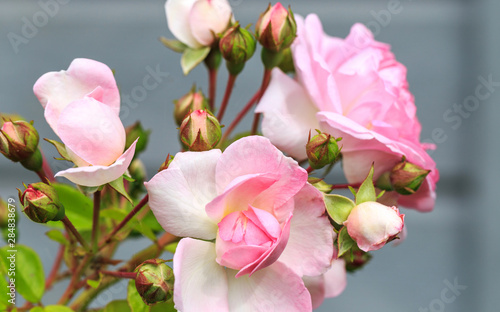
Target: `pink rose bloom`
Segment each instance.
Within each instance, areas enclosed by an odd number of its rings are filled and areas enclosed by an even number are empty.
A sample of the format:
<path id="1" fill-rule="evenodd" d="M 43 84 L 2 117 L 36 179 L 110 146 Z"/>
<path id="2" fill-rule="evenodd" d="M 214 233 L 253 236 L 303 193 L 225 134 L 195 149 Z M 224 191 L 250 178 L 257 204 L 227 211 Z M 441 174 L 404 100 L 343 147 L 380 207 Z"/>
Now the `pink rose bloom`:
<path id="1" fill-rule="evenodd" d="M 388 45 L 375 41 L 371 32 L 361 24 L 355 24 L 346 40 L 325 35 L 317 15 L 309 15 L 305 20 L 297 17 L 298 36 L 292 46 L 293 55 L 297 76 L 295 80 L 278 70 L 274 70 L 271 82 L 256 111 L 264 114 L 262 132 L 279 148 L 297 159 L 306 159 L 305 145 L 310 130 L 319 129 L 336 137 L 342 137 L 343 170 L 349 183 L 358 183 L 363 181 L 373 162 L 375 162 L 375 180 L 382 173 L 391 169 L 404 155 L 410 162 L 432 171 L 418 191 L 412 195 L 399 197 L 399 204 L 422 211 L 429 211 L 433 209 L 435 200 L 435 190 L 439 175 L 434 162 L 426 152 L 427 146 L 419 142 L 421 126 L 416 117 L 416 108 L 406 80 L 406 68 L 396 61 Z"/>
<path id="2" fill-rule="evenodd" d="M 150 199 L 149 204 L 158 221 L 166 231 L 183 238 L 178 245 L 173 262 L 175 278 L 174 299 L 176 309 L 183 311 L 312 311 L 311 298 L 301 277 L 321 275 L 329 269 L 333 255 L 334 232 L 325 213 L 325 206 L 322 193 L 307 183 L 307 172 L 292 159 L 285 156 L 265 138 L 254 136 L 240 139 L 227 148 L 223 154 L 220 150 L 178 153 L 167 169 L 157 174 L 146 185 Z"/>
<path id="3" fill-rule="evenodd" d="M 227 29 L 232 16 L 232 10 L 227 0 L 168 0 L 165 4 L 166 15 L 169 29 L 178 40 L 190 47 L 195 49 L 210 45 L 214 42 L 216 34 L 220 33 Z"/>
<path id="4" fill-rule="evenodd" d="M 306 286 L 311 295 L 313 309 L 320 307 L 326 298 L 333 298 L 338 296 L 345 290 L 347 283 L 347 279 L 345 263 L 343 258 L 336 259 L 336 254 L 335 256 L 331 268 L 324 274 L 316 276 L 304 276 L 303 279 Z"/>
<path id="5" fill-rule="evenodd" d="M 403 230 L 404 224 L 404 215 L 400 214 L 398 208 L 386 206 L 377 202 L 365 202 L 358 205 L 353 208 L 344 224 L 346 226 L 348 233 L 356 242 L 359 248 L 366 252 L 380 249 L 390 240 L 396 237 Z"/>
<path id="6" fill-rule="evenodd" d="M 117 179 L 124 174 L 133 158 L 136 143 L 135 141 L 125 153 L 125 130 L 119 118 L 120 100 L 119 92 L 112 72 L 105 64 L 89 59 L 75 59 L 70 65 L 67 71 L 51 72 L 45 74 L 37 80 L 34 86 L 34 92 L 45 110 L 45 118 L 49 124 L 65 145 L 67 153 L 77 167 L 58 172 L 55 176 L 62 176 L 77 184 L 85 186 L 99 186 Z"/>

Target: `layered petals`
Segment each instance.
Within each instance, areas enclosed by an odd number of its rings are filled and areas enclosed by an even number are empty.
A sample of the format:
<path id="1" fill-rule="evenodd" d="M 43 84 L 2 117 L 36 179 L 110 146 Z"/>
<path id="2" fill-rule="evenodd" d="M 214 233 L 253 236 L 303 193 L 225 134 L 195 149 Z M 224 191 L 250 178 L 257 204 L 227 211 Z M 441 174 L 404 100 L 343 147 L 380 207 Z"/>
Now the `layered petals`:
<path id="1" fill-rule="evenodd" d="M 66 106 L 72 102 L 81 99 L 86 96 L 93 97 L 109 107 L 118 115 L 120 107 L 120 98 L 119 91 L 112 72 L 108 66 L 100 62 L 93 60 L 80 58 L 73 61 L 66 71 L 52 72 L 47 73 L 40 77 L 36 82 L 33 89 L 35 94 L 45 110 L 45 118 L 56 134 L 58 134 L 57 127 L 59 116 Z"/>

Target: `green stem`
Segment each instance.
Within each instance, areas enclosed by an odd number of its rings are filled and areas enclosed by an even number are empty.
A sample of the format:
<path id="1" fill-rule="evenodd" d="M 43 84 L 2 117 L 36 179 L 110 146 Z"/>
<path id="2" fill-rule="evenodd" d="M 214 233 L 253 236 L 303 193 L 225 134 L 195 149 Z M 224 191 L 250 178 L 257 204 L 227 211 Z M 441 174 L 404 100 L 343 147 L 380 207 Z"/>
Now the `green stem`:
<path id="1" fill-rule="evenodd" d="M 61 221 L 62 221 L 66 228 L 68 232 L 72 233 L 73 235 L 87 252 L 91 251 L 90 250 L 90 247 L 80 234 L 76 229 L 69 219 L 68 219 L 66 215 Z"/>
<path id="2" fill-rule="evenodd" d="M 92 232 L 91 237 L 92 247 L 92 251 L 94 254 L 97 250 L 98 244 L 97 239 L 98 239 L 99 219 L 100 209 L 101 191 L 96 191 L 94 194 L 94 200 L 93 215 Z"/>

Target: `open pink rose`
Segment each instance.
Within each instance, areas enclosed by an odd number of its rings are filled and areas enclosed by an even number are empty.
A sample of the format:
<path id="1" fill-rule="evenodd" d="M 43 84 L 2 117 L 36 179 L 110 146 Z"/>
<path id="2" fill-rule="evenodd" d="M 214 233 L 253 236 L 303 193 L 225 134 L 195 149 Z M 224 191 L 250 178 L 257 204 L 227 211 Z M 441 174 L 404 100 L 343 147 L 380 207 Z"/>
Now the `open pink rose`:
<path id="1" fill-rule="evenodd" d="M 354 25 L 347 39 L 334 38 L 324 34 L 321 23 L 316 15 L 309 15 L 305 20 L 297 17 L 298 35 L 292 47 L 293 56 L 297 74 L 296 81 L 278 70 L 274 70 L 271 82 L 256 111 L 264 114 L 262 131 L 277 147 L 298 159 L 306 159 L 305 145 L 310 130 L 319 129 L 336 137 L 342 137 L 343 170 L 349 183 L 358 183 L 363 181 L 373 162 L 375 162 L 375 180 L 382 173 L 391 169 L 404 156 L 411 162 L 425 169 L 431 170 L 424 183 L 416 193 L 410 196 L 400 196 L 399 204 L 422 211 L 433 210 L 435 198 L 435 185 L 439 178 L 439 174 L 432 159 L 428 155 L 425 150 L 429 146 L 419 143 L 421 126 L 416 116 L 416 108 L 406 80 L 406 68 L 395 59 L 388 45 L 375 41 L 370 31 L 361 24 Z"/>
<path id="2" fill-rule="evenodd" d="M 350 213 L 348 218 L 344 223 L 350 236 L 355 240 L 361 250 L 366 252 L 380 249 L 390 240 L 396 237 L 403 230 L 404 224 L 404 215 L 400 214 L 398 208 L 386 206 L 377 202 L 364 202 L 354 207 Z"/>
<path id="3" fill-rule="evenodd" d="M 167 0 L 165 4 L 166 15 L 169 29 L 178 40 L 190 47 L 195 49 L 205 46 L 210 46 L 215 40 L 215 35 L 224 31 L 229 25 L 232 15 L 232 10 L 227 0 Z"/>
<path id="4" fill-rule="evenodd" d="M 51 72 L 45 74 L 37 80 L 34 86 L 34 92 L 45 110 L 46 120 L 65 145 L 67 153 L 77 167 L 58 172 L 55 176 L 62 176 L 77 184 L 85 186 L 99 186 L 117 179 L 124 174 L 131 162 L 135 151 L 135 141 L 125 153 L 125 130 L 119 118 L 120 98 L 117 86 L 111 71 L 105 64 L 90 59 L 74 59 L 67 71 Z"/>
<path id="5" fill-rule="evenodd" d="M 311 297 L 302 280 L 302 276 L 317 276 L 327 272 L 333 255 L 334 232 L 325 214 L 325 206 L 322 193 L 307 183 L 307 173 L 293 159 L 286 157 L 265 138 L 254 136 L 237 140 L 221 154 L 220 150 L 178 153 L 166 170 L 157 174 L 146 185 L 150 198 L 149 204 L 157 219 L 166 231 L 183 238 L 178 245 L 174 258 L 175 287 L 174 300 L 177 309 L 184 311 L 257 311 L 265 309 L 272 311 L 311 311 Z"/>
<path id="6" fill-rule="evenodd" d="M 343 292 L 347 285 L 347 277 L 345 263 L 344 259 L 341 258 L 332 260 L 332 266 L 326 273 L 316 276 L 307 276 L 303 277 L 304 282 L 311 295 L 313 309 L 320 307 L 326 298 L 333 298 L 339 296 Z"/>

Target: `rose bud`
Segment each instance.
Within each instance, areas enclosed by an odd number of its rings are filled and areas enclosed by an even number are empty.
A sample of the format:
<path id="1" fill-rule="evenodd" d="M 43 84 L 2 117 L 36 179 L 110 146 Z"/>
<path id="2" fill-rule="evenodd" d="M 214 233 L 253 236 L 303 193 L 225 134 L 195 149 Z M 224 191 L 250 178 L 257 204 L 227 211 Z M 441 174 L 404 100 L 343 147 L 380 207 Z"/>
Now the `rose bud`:
<path id="1" fill-rule="evenodd" d="M 354 272 L 362 268 L 370 261 L 372 257 L 369 253 L 359 250 L 354 250 L 352 253 L 352 257 L 348 256 L 344 258 L 347 272 Z"/>
<path id="2" fill-rule="evenodd" d="M 203 110 L 197 110 L 188 115 L 184 120 L 180 127 L 180 139 L 185 149 L 192 151 L 206 151 L 215 148 L 221 138 L 221 127 L 217 119 L 207 111 Z"/>
<path id="3" fill-rule="evenodd" d="M 38 149 L 39 137 L 37 130 L 28 122 L 20 120 L 12 122 L 10 121 L 5 122 L 0 130 L 0 152 L 9 159 L 15 162 L 17 162 L 25 160 L 32 156 Z"/>
<path id="4" fill-rule="evenodd" d="M 189 47 L 194 49 L 198 49 L 205 46 L 211 46 L 216 39 L 216 35 L 227 29 L 231 20 L 232 14 L 231 8 L 227 0 L 167 0 L 165 6 L 168 26 L 173 35 L 180 41 Z"/>
<path id="5" fill-rule="evenodd" d="M 138 121 L 125 129 L 126 133 L 126 137 L 125 150 L 129 149 L 130 146 L 138 139 L 135 150 L 135 158 L 138 154 L 146 149 L 151 131 L 149 130 L 144 130 L 141 123 Z"/>
<path id="6" fill-rule="evenodd" d="M 397 164 L 392 170 L 390 176 L 391 183 L 395 191 L 403 195 L 410 195 L 415 193 L 419 188 L 427 176 L 431 172 L 430 170 L 426 170 L 412 163 L 406 161 L 404 158 L 403 161 Z"/>
<path id="7" fill-rule="evenodd" d="M 55 189 L 51 186 L 42 182 L 38 182 L 29 185 L 23 193 L 18 189 L 20 201 L 24 208 L 23 212 L 33 221 L 39 223 L 45 223 L 49 221 L 59 221 L 63 219 L 65 215 L 65 210 L 59 199 Z"/>
<path id="8" fill-rule="evenodd" d="M 339 157 L 341 148 L 340 149 L 337 143 L 342 138 L 336 139 L 327 133 L 322 133 L 318 130 L 315 130 L 319 133 L 311 139 L 310 137 L 309 141 L 306 146 L 306 151 L 309 161 L 310 166 L 314 169 L 318 169 L 322 168 L 327 165 L 333 163 Z"/>
<path id="9" fill-rule="evenodd" d="M 165 264 L 165 261 L 160 259 L 151 259 L 144 262 L 135 269 L 137 276 L 135 280 L 136 289 L 146 304 L 153 304 L 167 301 L 171 299 L 173 294 L 174 278 L 173 270 Z"/>
<path id="10" fill-rule="evenodd" d="M 0 112 L 0 127 L 2 127 L 5 122 L 7 122 L 12 121 L 10 122 L 17 121 L 24 121 L 24 119 L 22 116 L 15 114 L 9 114 Z"/>
<path id="11" fill-rule="evenodd" d="M 238 75 L 243 69 L 244 65 L 254 54 L 256 47 L 256 41 L 254 37 L 247 29 L 243 28 L 238 23 L 226 31 L 219 42 L 219 48 L 224 58 L 227 62 L 227 68 L 232 75 Z"/>
<path id="12" fill-rule="evenodd" d="M 256 36 L 263 47 L 274 52 L 280 52 L 291 46 L 296 36 L 297 26 L 293 13 L 289 7 L 288 12 L 279 2 L 273 6 L 269 5 L 268 9 L 260 15 L 259 19 L 256 24 Z"/>
<path id="13" fill-rule="evenodd" d="M 201 90 L 195 92 L 196 88 L 194 85 L 190 92 L 185 95 L 179 99 L 174 101 L 175 106 L 174 109 L 174 117 L 176 121 L 177 125 L 181 125 L 184 119 L 190 112 L 198 110 L 208 110 L 208 102 L 206 98 L 203 94 Z"/>
<path id="14" fill-rule="evenodd" d="M 366 252 L 380 249 L 389 241 L 394 240 L 402 230 L 404 225 L 404 215 L 400 214 L 398 208 L 386 206 L 376 202 L 365 202 L 358 205 L 353 208 L 344 224 L 347 228 L 348 234 L 356 241 L 359 248 Z"/>

